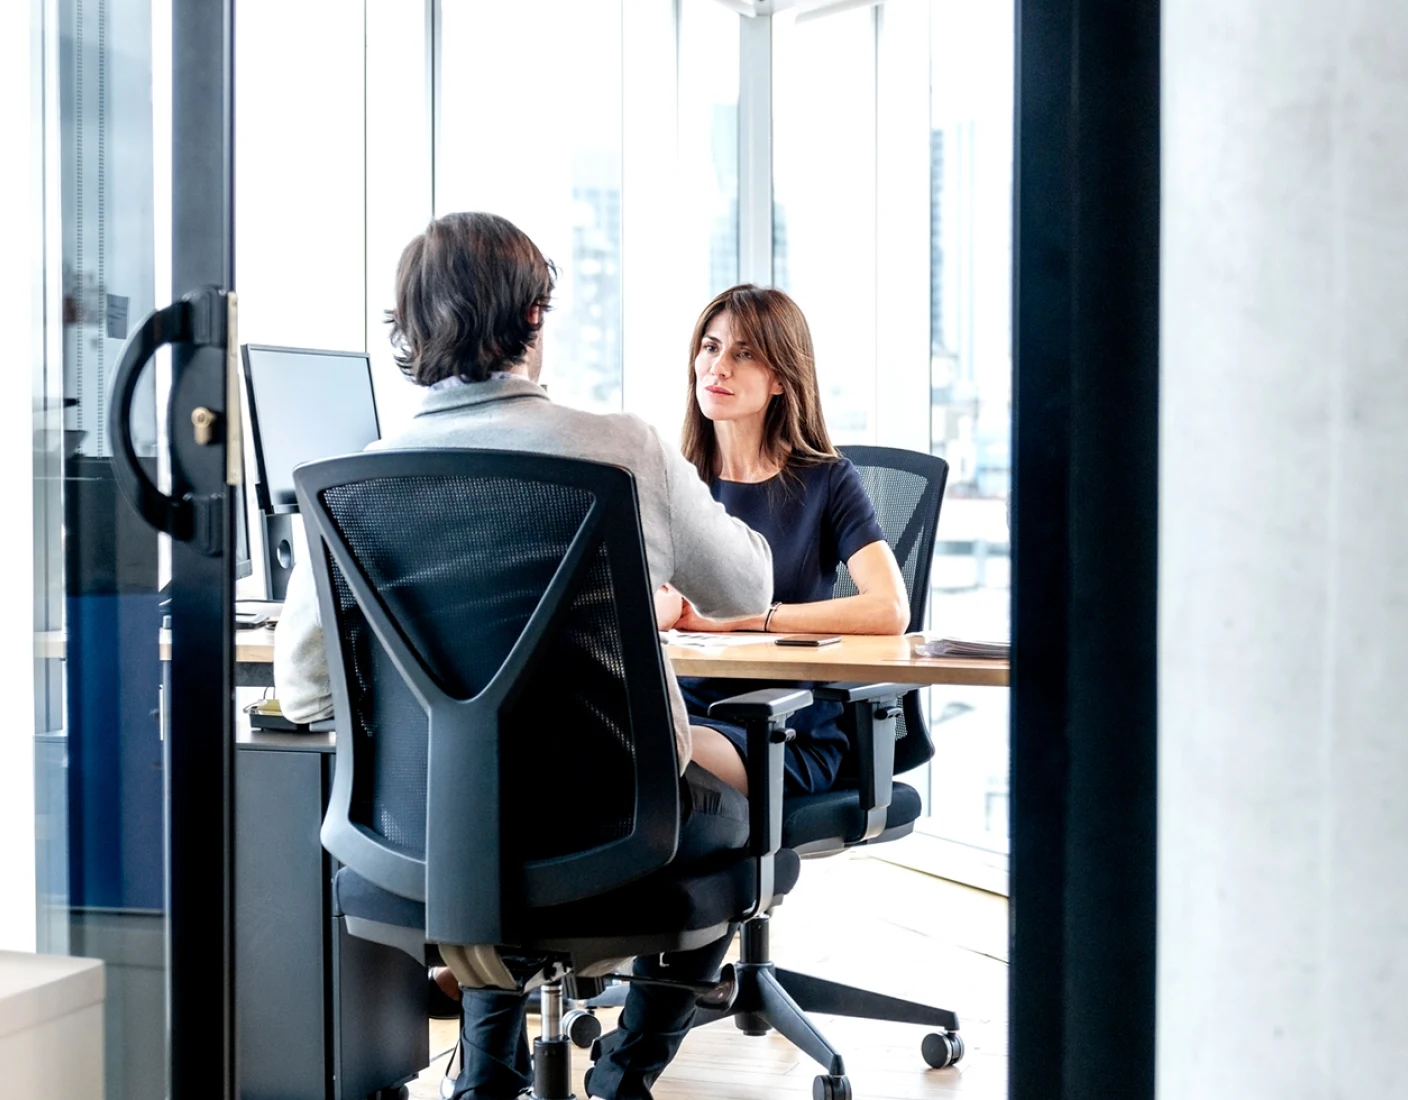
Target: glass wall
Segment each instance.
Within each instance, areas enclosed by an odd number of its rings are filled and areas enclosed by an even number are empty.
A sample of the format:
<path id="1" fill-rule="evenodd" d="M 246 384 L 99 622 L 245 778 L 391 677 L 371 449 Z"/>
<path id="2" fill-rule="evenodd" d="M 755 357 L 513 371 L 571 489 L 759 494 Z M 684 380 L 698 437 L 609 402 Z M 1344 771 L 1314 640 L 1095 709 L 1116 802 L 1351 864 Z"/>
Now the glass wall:
<path id="1" fill-rule="evenodd" d="M 1013 148 L 1014 27 L 1012 6 L 931 0 L 931 243 L 930 300 L 932 450 L 948 459 L 950 470 L 932 578 L 932 628 L 955 636 L 985 639 L 1009 638 L 1010 540 L 1008 516 L 1011 464 L 1011 240 Z M 1008 694 L 1006 689 L 934 688 L 929 711 L 941 763 L 932 766 L 929 829 L 992 850 L 1006 851 L 1008 782 Z"/>
<path id="2" fill-rule="evenodd" d="M 0 510 L 14 523 L 34 506 L 35 484 L 30 480 L 36 460 L 42 465 L 43 417 L 29 399 L 30 372 L 42 364 L 44 214 L 42 160 L 43 67 L 38 25 L 31 26 L 30 5 L 0 5 L 0 148 L 7 149 L 6 182 L 0 216 L 0 299 L 12 304 L 7 349 L 11 390 L 0 410 Z M 0 687 L 9 705 L 7 736 L 0 737 L 0 837 L 0 885 L 7 903 L 0 910 L 0 950 L 31 950 L 36 938 L 34 741 L 25 735 L 33 725 L 36 681 L 44 679 L 47 663 L 39 646 L 46 634 L 43 613 L 37 613 L 34 640 L 16 628 L 0 646 Z M 21 520 L 4 547 L 10 583 L 22 586 L 43 546 L 27 539 Z M 36 589 L 36 613 L 44 600 Z"/>
<path id="3" fill-rule="evenodd" d="M 773 85 L 774 280 L 801 303 L 813 328 L 826 418 L 836 441 L 928 449 L 948 461 L 950 470 L 931 581 L 929 629 L 957 637 L 1004 640 L 1009 636 L 1010 316 L 1014 28 L 1011 6 L 934 0 L 824 13 L 783 13 L 773 17 Z M 928 815 L 920 829 L 993 853 L 1007 850 L 1007 690 L 939 687 L 928 690 L 928 713 L 939 756 L 919 783 Z"/>
<path id="4" fill-rule="evenodd" d="M 163 750 L 159 717 L 161 676 L 156 641 L 161 618 L 158 537 L 121 498 L 115 478 L 108 414 L 112 376 L 132 328 L 169 294 L 158 259 L 169 245 L 169 207 L 158 209 L 170 162 L 158 156 L 162 134 L 170 133 L 169 96 L 161 97 L 157 72 L 170 76 L 170 8 L 148 0 L 62 0 L 32 7 L 40 70 L 36 147 L 41 150 L 43 335 L 34 367 L 35 771 L 37 946 L 41 952 L 102 958 L 106 965 L 104 1064 L 108 1098 L 160 1096 L 165 1089 L 166 1040 Z M 155 477 L 158 424 L 154 378 L 149 371 L 139 386 L 130 429 L 140 463 Z"/>

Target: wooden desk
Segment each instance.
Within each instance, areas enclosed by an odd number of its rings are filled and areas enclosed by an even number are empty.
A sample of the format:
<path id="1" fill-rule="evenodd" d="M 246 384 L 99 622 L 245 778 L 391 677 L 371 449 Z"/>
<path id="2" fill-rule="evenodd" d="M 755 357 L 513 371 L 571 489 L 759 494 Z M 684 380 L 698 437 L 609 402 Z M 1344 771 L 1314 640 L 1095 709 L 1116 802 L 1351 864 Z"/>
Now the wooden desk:
<path id="1" fill-rule="evenodd" d="M 236 647 L 235 660 L 237 664 L 273 664 L 273 650 L 274 628 L 270 625 L 247 629 L 237 629 L 235 635 Z M 169 661 L 171 652 L 171 630 L 162 628 L 159 633 L 159 652 L 161 661 Z"/>
<path id="2" fill-rule="evenodd" d="M 273 645 L 274 629 L 271 625 L 255 628 L 235 630 L 235 683 L 237 687 L 273 688 Z M 162 628 L 159 632 L 159 658 L 165 663 L 171 659 L 171 630 Z"/>
<path id="3" fill-rule="evenodd" d="M 1011 669 L 1008 661 L 955 658 L 912 658 L 908 637 L 851 635 L 834 645 L 816 648 L 788 647 L 759 643 L 707 650 L 678 646 L 665 647 L 677 675 L 792 681 L 855 681 L 876 680 L 931 685 L 1007 686 Z M 273 660 L 273 627 L 236 631 L 236 665 L 271 665 Z M 170 632 L 161 632 L 161 659 L 169 659 Z M 264 686 L 264 679 L 241 674 L 238 682 Z"/>
<path id="4" fill-rule="evenodd" d="M 927 685 L 945 684 L 954 685 L 1006 686 L 1009 681 L 1009 661 L 950 658 L 917 658 L 910 655 L 910 641 L 908 637 L 849 635 L 836 644 L 817 648 L 779 646 L 763 642 L 708 650 L 679 646 L 665 647 L 677 675 L 776 680 L 817 681 L 889 681 Z"/>

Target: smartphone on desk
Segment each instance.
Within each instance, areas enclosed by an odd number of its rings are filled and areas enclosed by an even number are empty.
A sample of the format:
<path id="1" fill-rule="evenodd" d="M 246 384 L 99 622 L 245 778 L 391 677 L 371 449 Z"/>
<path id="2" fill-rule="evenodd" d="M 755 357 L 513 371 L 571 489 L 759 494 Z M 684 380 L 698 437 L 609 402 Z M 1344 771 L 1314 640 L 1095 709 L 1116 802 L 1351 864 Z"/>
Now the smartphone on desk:
<path id="1" fill-rule="evenodd" d="M 784 646 L 817 647 L 839 643 L 842 636 L 834 635 L 808 634 L 793 634 L 779 637 L 775 641 L 775 645 Z"/>

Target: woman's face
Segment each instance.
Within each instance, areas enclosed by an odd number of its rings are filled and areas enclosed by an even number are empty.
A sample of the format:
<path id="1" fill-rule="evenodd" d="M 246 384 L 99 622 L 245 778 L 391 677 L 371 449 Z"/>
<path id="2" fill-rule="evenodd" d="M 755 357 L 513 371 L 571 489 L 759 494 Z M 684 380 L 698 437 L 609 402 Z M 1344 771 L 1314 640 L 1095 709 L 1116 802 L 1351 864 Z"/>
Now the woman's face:
<path id="1" fill-rule="evenodd" d="M 784 392 L 772 370 L 763 363 L 748 346 L 736 340 L 732 315 L 724 310 L 707 325 L 694 363 L 696 399 L 704 416 L 712 421 L 736 421 L 754 418 L 761 420 L 772 397 Z"/>

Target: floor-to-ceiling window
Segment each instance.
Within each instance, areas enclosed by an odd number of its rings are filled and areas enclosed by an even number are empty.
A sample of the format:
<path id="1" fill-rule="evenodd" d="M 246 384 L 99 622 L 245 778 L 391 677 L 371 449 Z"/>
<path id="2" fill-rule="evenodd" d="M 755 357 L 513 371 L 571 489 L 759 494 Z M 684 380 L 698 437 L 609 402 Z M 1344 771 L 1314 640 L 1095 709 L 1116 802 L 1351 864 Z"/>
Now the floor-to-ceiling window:
<path id="1" fill-rule="evenodd" d="M 672 440 L 681 421 L 687 339 L 695 316 L 711 295 L 737 281 L 739 16 L 713 0 L 546 0 L 507 6 L 442 0 L 437 31 L 435 213 L 472 209 L 496 212 L 517 223 L 558 267 L 553 318 L 545 330 L 544 379 L 555 399 L 599 412 L 625 408 L 648 419 Z"/>
<path id="2" fill-rule="evenodd" d="M 930 630 L 957 637 L 1000 640 L 1008 637 L 1011 380 L 1010 333 L 1013 29 L 1011 6 L 931 0 L 861 8 L 803 9 L 773 16 L 774 281 L 795 296 L 812 321 L 826 417 L 838 443 L 861 442 L 928 450 L 948 460 L 950 470 L 931 581 Z M 983 884 L 1000 884 L 1007 846 L 1008 712 L 1005 688 L 935 687 L 926 691 L 928 716 L 939 754 L 919 783 L 927 811 L 919 831 L 957 842 L 991 870 Z"/>
<path id="3" fill-rule="evenodd" d="M 712 294 L 738 280 L 743 172 L 761 172 L 772 195 L 771 281 L 797 298 L 813 329 L 826 418 L 837 443 L 870 443 L 931 451 L 951 465 L 931 581 L 930 628 L 946 634 L 986 640 L 1008 637 L 1013 20 L 1012 7 L 957 0 L 895 0 L 870 6 L 799 4 L 770 16 L 745 14 L 750 5 L 712 0 L 537 0 L 507 7 L 441 0 L 437 38 L 435 212 L 487 208 L 517 221 L 559 266 L 557 312 L 548 327 L 544 378 L 556 399 L 591 409 L 636 411 L 674 440 L 684 409 L 687 340 L 693 320 Z M 938 757 L 917 780 L 926 804 L 919 832 L 958 843 L 991 870 L 984 884 L 1002 882 L 1007 848 L 1007 690 L 941 687 L 925 692 Z M 762 147 L 740 131 L 740 99 L 761 86 L 771 95 L 770 134 Z M 751 19 L 770 19 L 770 51 L 741 50 L 741 27 Z M 741 156 L 750 139 L 768 156 Z"/>
<path id="4" fill-rule="evenodd" d="M 931 0 L 929 29 L 931 100 L 930 160 L 931 228 L 930 267 L 930 376 L 931 448 L 949 461 L 950 473 L 932 576 L 932 629 L 965 638 L 1009 638 L 1010 544 L 1008 502 L 1011 466 L 1011 340 L 1014 6 Z M 1008 691 L 994 688 L 934 688 L 930 695 L 930 714 L 939 755 L 931 770 L 928 831 L 995 852 L 1006 852 L 1008 815 Z"/>
<path id="5" fill-rule="evenodd" d="M 443 0 L 439 26 L 435 213 L 483 209 L 509 218 L 533 239 L 558 269 L 552 323 L 545 327 L 545 377 L 556 399 L 603 411 L 620 407 L 622 348 L 621 303 L 622 191 L 621 0 L 541 0 L 535 3 L 491 4 Z"/>

